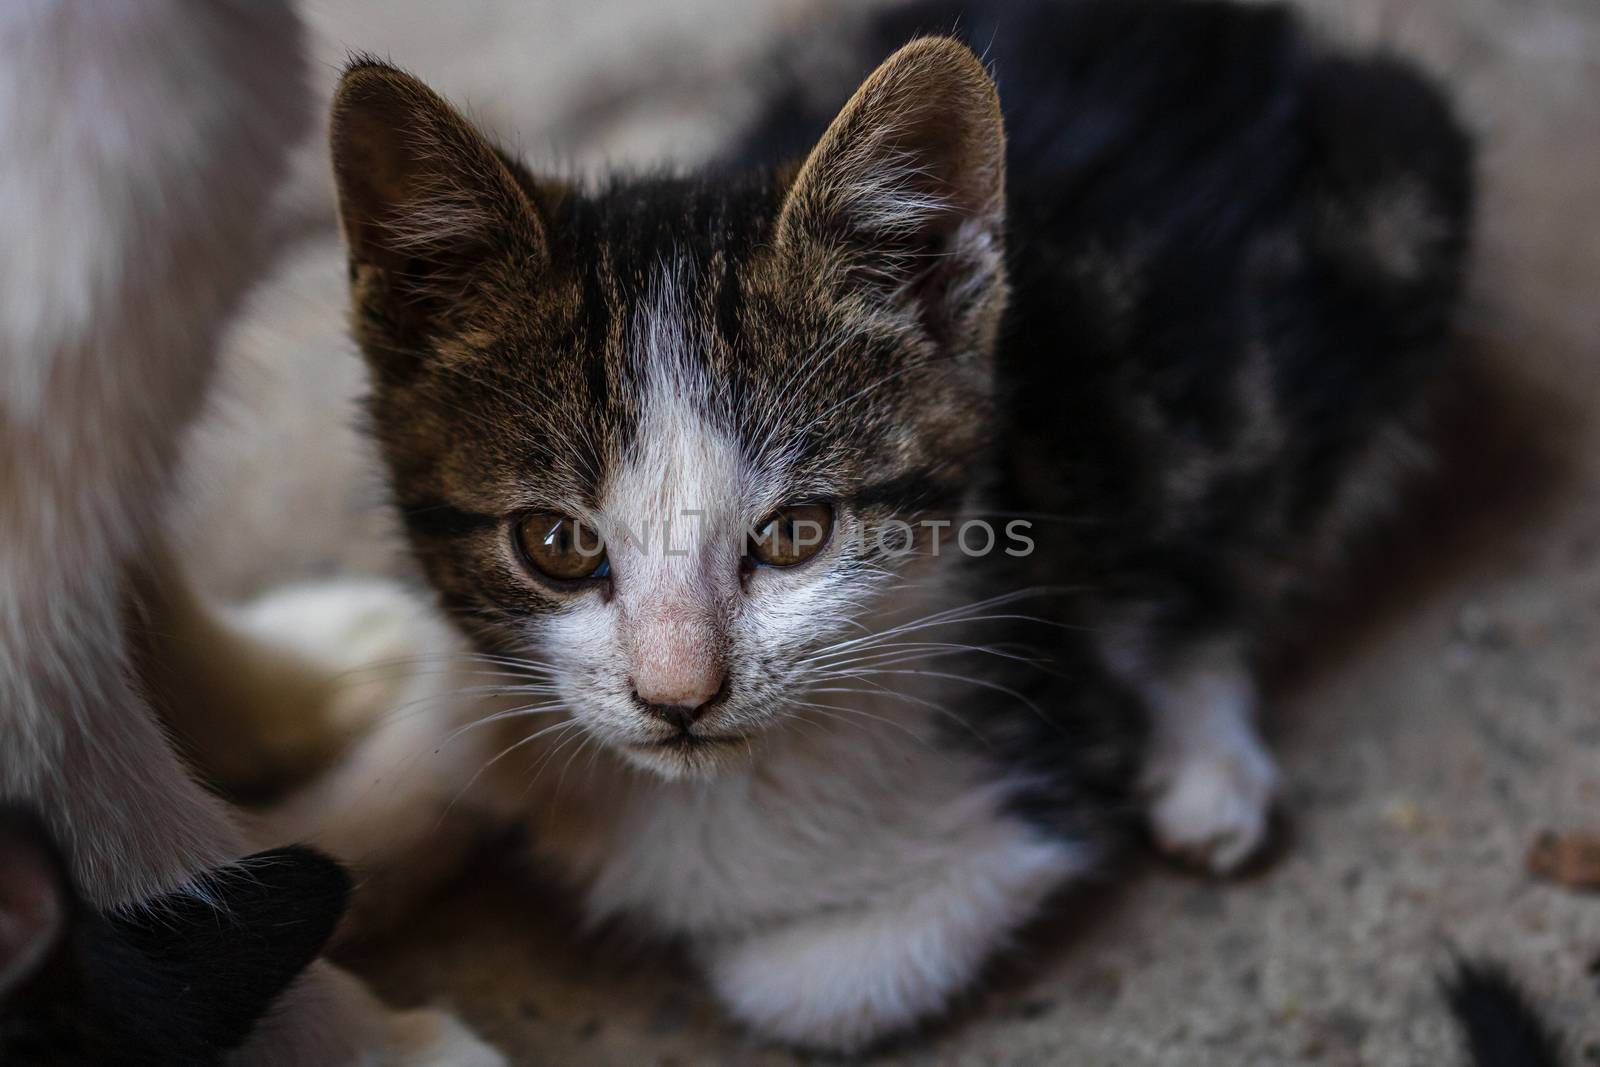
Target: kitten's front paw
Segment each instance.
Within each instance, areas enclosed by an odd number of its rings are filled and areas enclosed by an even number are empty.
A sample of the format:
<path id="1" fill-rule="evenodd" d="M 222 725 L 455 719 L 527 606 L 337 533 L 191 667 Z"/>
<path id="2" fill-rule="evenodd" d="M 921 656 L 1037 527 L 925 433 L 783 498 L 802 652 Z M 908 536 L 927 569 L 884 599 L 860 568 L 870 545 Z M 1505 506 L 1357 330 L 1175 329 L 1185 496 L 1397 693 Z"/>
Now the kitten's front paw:
<path id="1" fill-rule="evenodd" d="M 429 602 L 398 582 L 379 580 L 339 580 L 298 585 L 276 590 L 232 612 L 233 626 L 263 645 L 288 653 L 306 674 L 317 681 L 323 700 L 318 708 L 281 707 L 280 722 L 313 715 L 325 730 L 347 738 L 361 733 L 397 709 L 433 710 L 423 702 L 449 683 L 439 681 L 444 669 L 460 657 L 462 642 Z"/>
<path id="2" fill-rule="evenodd" d="M 508 1067 L 509 1061 L 500 1053 L 485 1043 L 463 1025 L 455 1016 L 437 1009 L 423 1008 L 398 1013 L 393 1018 L 394 1050 L 392 1067 Z"/>
<path id="3" fill-rule="evenodd" d="M 1072 843 L 1039 838 L 1031 828 L 1006 818 L 978 823 L 979 832 L 942 843 L 948 852 L 934 868 L 907 872 L 904 886 L 884 886 L 882 900 L 871 907 L 826 909 L 783 925 L 703 947 L 710 982 L 728 1011 L 761 1036 L 795 1046 L 835 1053 L 854 1053 L 911 1028 L 940 1012 L 979 972 L 987 959 L 1062 885 L 1085 870 L 1087 856 Z"/>
<path id="4" fill-rule="evenodd" d="M 322 704 L 310 711 L 353 738 L 328 768 L 270 806 L 251 811 L 248 825 L 263 845 L 309 842 L 362 873 L 361 884 L 336 936 L 347 943 L 387 930 L 456 870 L 475 847 L 482 816 L 464 794 L 488 756 L 480 754 L 481 733 L 449 746 L 460 713 L 475 706 L 486 671 L 471 667 L 466 644 L 437 613 L 402 586 L 376 582 L 340 582 L 283 591 L 253 605 L 246 619 L 258 639 L 291 648 L 330 679 Z"/>
<path id="5" fill-rule="evenodd" d="M 1146 781 L 1150 792 L 1149 818 L 1156 841 L 1164 852 L 1219 874 L 1232 872 L 1258 851 L 1267 838 L 1272 810 L 1280 787 L 1280 777 L 1271 756 L 1253 734 L 1246 732 L 1224 745 L 1185 749 L 1154 761 Z"/>
<path id="6" fill-rule="evenodd" d="M 728 1012 L 761 1038 L 796 1047 L 831 1053 L 852 1054 L 914 1024 L 920 1017 L 940 1007 L 955 985 L 941 972 L 940 959 L 929 960 L 925 972 L 908 967 L 900 954 L 852 924 L 833 927 L 803 925 L 758 935 L 719 948 L 710 955 L 709 977 L 716 994 Z"/>

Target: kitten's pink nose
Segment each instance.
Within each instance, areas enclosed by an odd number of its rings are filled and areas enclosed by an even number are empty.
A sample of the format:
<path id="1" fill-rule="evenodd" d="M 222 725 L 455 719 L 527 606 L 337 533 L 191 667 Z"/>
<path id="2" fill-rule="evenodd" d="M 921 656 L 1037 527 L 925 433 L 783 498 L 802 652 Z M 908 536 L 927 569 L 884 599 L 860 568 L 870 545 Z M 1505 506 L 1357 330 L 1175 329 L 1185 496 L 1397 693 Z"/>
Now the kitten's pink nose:
<path id="1" fill-rule="evenodd" d="M 641 672 L 634 680 L 634 699 L 646 712 L 684 731 L 705 714 L 721 696 L 726 684 L 726 674 L 718 669 L 687 676 L 673 672 L 653 673 Z"/>
<path id="2" fill-rule="evenodd" d="M 644 711 L 683 730 L 707 713 L 722 693 L 726 677 L 725 638 L 716 618 L 693 594 L 677 593 L 669 589 L 643 610 L 628 611 L 625 603 L 625 636 L 631 638 L 627 663 L 635 701 Z"/>

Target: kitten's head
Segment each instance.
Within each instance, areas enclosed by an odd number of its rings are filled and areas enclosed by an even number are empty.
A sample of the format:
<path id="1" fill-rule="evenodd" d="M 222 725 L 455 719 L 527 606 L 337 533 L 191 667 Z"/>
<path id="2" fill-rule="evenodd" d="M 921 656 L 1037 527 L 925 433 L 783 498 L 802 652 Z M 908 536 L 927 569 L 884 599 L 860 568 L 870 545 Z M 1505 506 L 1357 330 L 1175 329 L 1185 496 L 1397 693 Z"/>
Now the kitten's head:
<path id="1" fill-rule="evenodd" d="M 449 607 L 487 648 L 529 661 L 578 722 L 636 762 L 670 776 L 707 771 L 805 701 L 819 652 L 927 556 L 928 528 L 897 525 L 954 512 L 979 476 L 992 409 L 992 352 L 1003 306 L 1004 135 L 994 86 L 976 58 L 957 41 L 930 37 L 904 47 L 865 81 L 802 164 L 745 178 L 625 180 L 589 190 L 530 176 L 420 82 L 386 65 L 361 60 L 348 69 L 335 100 L 332 149 L 351 264 L 355 332 L 374 372 L 373 416 L 414 546 Z"/>

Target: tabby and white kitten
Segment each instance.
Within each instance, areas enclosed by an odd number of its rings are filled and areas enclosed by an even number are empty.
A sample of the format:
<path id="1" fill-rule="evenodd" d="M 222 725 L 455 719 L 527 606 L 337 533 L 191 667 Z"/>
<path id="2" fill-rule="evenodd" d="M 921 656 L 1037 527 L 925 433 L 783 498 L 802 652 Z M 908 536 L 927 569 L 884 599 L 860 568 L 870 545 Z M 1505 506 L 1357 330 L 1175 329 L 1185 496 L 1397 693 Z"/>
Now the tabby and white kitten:
<path id="1" fill-rule="evenodd" d="M 959 23 L 1006 78 L 1003 96 L 965 43 L 926 36 L 893 53 L 826 124 L 815 82 L 777 87 L 771 113 L 721 165 L 694 177 L 620 176 L 589 186 L 534 176 L 413 77 L 369 59 L 349 67 L 335 101 L 332 146 L 350 258 L 355 333 L 372 369 L 371 413 L 413 547 L 480 665 L 511 702 L 435 743 L 439 725 L 401 716 L 300 804 L 336 854 L 372 865 L 417 863 L 436 812 L 456 802 L 529 825 L 537 853 L 576 884 L 595 919 L 622 915 L 690 942 L 726 1007 L 761 1036 L 824 1049 L 854 1050 L 938 1012 L 1048 898 L 1104 864 L 1142 802 L 1161 843 L 1226 871 L 1261 843 L 1278 776 L 1255 732 L 1251 655 L 1286 601 L 1373 512 L 1404 465 L 1457 291 L 1469 210 L 1468 146 L 1437 95 L 1401 64 L 1325 53 L 1281 9 L 1213 4 L 1051 4 L 965 9 Z M 863 52 L 955 21 L 944 6 L 897 12 L 849 38 Z M 775 146 L 803 147 L 798 162 L 769 164 Z"/>

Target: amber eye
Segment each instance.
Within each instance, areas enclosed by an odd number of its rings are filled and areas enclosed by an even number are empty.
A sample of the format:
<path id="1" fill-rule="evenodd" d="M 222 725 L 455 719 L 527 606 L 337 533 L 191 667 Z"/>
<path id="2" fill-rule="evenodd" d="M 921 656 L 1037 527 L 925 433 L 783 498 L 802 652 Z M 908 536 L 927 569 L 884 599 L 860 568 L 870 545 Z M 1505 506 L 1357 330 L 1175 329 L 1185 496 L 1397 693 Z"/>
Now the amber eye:
<path id="1" fill-rule="evenodd" d="M 559 582 L 575 581 L 588 578 L 602 578 L 609 575 L 609 564 L 603 541 L 594 529 L 568 516 L 551 512 L 536 512 L 524 516 L 514 525 L 513 534 L 518 551 L 528 565 L 546 577 Z"/>
<path id="2" fill-rule="evenodd" d="M 834 523 L 834 510 L 830 504 L 796 504 L 777 510 L 758 523 L 751 532 L 747 549 L 748 556 L 759 564 L 777 567 L 795 566 L 813 557 L 829 541 Z"/>

